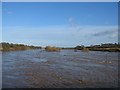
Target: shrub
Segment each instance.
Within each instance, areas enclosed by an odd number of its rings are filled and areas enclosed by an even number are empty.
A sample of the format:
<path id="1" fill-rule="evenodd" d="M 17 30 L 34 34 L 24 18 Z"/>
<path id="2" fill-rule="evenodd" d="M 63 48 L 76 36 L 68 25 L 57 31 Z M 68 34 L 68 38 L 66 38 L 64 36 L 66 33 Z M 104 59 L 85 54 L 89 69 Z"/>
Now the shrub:
<path id="1" fill-rule="evenodd" d="M 82 51 L 87 52 L 89 51 L 89 49 L 84 47 L 82 50 Z"/>
<path id="2" fill-rule="evenodd" d="M 46 46 L 45 49 L 47 51 L 51 51 L 49 52 L 54 51 L 60 51 L 60 48 L 56 47 L 52 46 L 54 47 L 48 46 Z"/>

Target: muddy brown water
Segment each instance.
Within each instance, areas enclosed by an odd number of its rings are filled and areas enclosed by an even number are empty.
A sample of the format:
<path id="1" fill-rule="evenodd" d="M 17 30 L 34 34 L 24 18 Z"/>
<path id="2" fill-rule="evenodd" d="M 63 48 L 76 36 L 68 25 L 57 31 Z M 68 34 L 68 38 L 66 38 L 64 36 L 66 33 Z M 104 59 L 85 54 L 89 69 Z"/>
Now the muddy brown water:
<path id="1" fill-rule="evenodd" d="M 17 51 L 3 52 L 2 55 L 2 87 L 5 88 L 94 88 L 105 87 L 103 88 L 110 87 L 118 87 L 118 52 L 102 52 L 98 51 L 82 52 L 83 51 L 74 52 L 74 50 L 63 50 L 60 52 L 49 52 L 38 50 L 28 50 L 24 51 Z"/>

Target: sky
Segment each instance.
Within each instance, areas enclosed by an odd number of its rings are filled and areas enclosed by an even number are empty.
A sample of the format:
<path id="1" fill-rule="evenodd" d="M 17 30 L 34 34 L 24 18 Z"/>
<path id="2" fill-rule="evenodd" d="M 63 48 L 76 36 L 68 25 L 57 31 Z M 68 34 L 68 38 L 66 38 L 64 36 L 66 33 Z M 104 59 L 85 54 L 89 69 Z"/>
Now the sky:
<path id="1" fill-rule="evenodd" d="M 49 2 L 3 2 L 2 5 L 2 41 L 4 42 L 17 43 L 21 43 L 29 45 L 33 45 L 46 46 L 50 45 L 52 46 L 67 47 L 71 47 L 79 45 L 83 45 L 87 46 L 88 45 L 92 45 L 104 43 L 114 43 L 118 42 L 118 3 L 116 2 L 78 2 Z"/>

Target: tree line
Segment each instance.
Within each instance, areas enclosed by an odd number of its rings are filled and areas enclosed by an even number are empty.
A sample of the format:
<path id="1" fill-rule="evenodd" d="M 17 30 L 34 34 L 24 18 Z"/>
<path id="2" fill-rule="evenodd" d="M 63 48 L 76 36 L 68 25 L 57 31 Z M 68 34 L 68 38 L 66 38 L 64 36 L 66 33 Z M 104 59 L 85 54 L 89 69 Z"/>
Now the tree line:
<path id="1" fill-rule="evenodd" d="M 86 46 L 86 47 L 83 45 L 79 45 L 74 48 L 76 50 L 84 50 L 85 49 L 93 51 L 112 51 L 110 52 L 115 51 L 120 51 L 120 44 L 118 43 L 104 43 L 106 44 L 96 45 Z"/>
<path id="2" fill-rule="evenodd" d="M 41 49 L 41 47 L 39 46 L 30 46 L 22 44 L 16 44 L 4 42 L 0 43 L 1 48 L 0 49 L 0 50 L 5 51 L 11 51 L 18 50 L 22 50 L 35 49 Z"/>
<path id="3" fill-rule="evenodd" d="M 118 43 L 113 43 L 115 44 L 111 43 L 107 43 L 103 44 L 97 45 L 86 46 L 82 45 L 78 45 L 75 47 L 60 47 L 50 46 L 46 46 L 44 49 L 47 51 L 60 51 L 66 49 L 70 50 L 71 49 L 75 51 L 75 52 L 79 50 L 85 51 L 89 52 L 87 51 L 109 51 L 113 52 L 116 51 L 120 52 L 120 44 Z M 1 45 L 0 50 L 4 51 L 21 50 L 36 49 L 42 49 L 42 47 L 40 46 L 30 46 L 22 44 L 16 44 L 3 42 L 1 44 L 0 42 L 0 47 Z"/>

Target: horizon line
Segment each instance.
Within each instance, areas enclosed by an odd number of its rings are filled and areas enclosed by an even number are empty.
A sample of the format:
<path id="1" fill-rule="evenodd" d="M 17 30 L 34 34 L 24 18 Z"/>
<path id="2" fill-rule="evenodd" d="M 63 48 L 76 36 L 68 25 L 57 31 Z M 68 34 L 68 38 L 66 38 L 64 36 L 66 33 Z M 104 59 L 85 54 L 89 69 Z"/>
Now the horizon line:
<path id="1" fill-rule="evenodd" d="M 52 46 L 64 48 L 67 47 L 76 47 L 74 46 L 64 46 L 52 45 L 44 45 L 46 46 L 40 45 L 32 45 L 34 44 L 30 45 L 32 44 L 19 43 L 7 42 L 2 41 L 1 43 L 0 41 L 0 44 L 3 43 L 16 44 L 21 44 L 29 46 L 37 46 L 35 47 L 39 46 L 37 47 L 41 46 L 40 47 Z M 81 45 L 86 46 L 92 46 L 104 44 L 116 44 L 114 43 L 119 44 L 120 44 L 119 42 L 113 42 L 115 43 L 109 42 L 105 43 L 95 44 L 90 45 L 78 44 L 75 46 L 83 46 Z"/>

